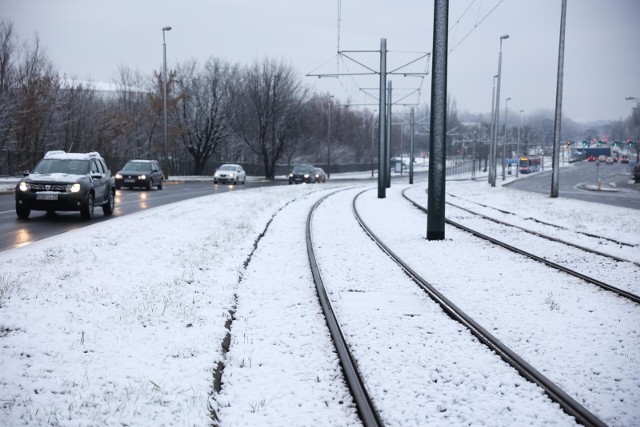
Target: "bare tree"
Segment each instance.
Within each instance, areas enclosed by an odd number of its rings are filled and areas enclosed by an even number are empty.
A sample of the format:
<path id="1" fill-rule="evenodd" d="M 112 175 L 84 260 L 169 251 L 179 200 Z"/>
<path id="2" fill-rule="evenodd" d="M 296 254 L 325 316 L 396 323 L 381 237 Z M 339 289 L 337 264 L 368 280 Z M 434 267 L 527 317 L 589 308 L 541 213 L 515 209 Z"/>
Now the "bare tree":
<path id="1" fill-rule="evenodd" d="M 13 24 L 3 19 L 0 23 L 0 150 L 3 154 L 0 164 L 0 171 L 10 171 L 14 168 L 13 163 L 14 162 L 15 142 L 11 137 L 14 128 L 15 112 L 15 99 L 14 92 L 16 51 L 17 40 L 13 28 Z"/>
<path id="2" fill-rule="evenodd" d="M 275 165 L 283 154 L 285 147 L 299 129 L 302 112 L 302 107 L 308 96 L 308 91 L 295 76 L 292 68 L 282 63 L 267 59 L 262 64 L 256 63 L 244 70 L 238 84 L 233 87 L 233 100 L 230 112 L 231 123 L 234 130 L 253 152 L 261 158 L 263 164 L 265 177 L 272 180 L 275 175 Z"/>
<path id="3" fill-rule="evenodd" d="M 194 161 L 194 173 L 198 175 L 202 173 L 208 161 L 220 147 L 224 143 L 230 138 L 233 133 L 224 112 L 229 100 L 228 89 L 229 83 L 234 73 L 232 67 L 220 59 L 210 58 L 201 71 L 195 60 L 177 68 L 176 89 L 177 107 L 172 116 L 178 131 L 179 139 Z"/>
<path id="4" fill-rule="evenodd" d="M 152 96 L 151 86 L 152 80 L 147 76 L 142 75 L 139 71 L 131 69 L 125 66 L 120 66 L 116 80 L 116 117 L 114 123 L 115 134 L 113 144 L 120 157 L 127 158 L 156 158 L 162 151 L 161 137 L 158 131 L 162 112 L 160 108 L 161 104 Z"/>
<path id="5" fill-rule="evenodd" d="M 41 157 L 43 152 L 50 149 L 59 148 L 54 138 L 50 137 L 56 105 L 60 88 L 60 80 L 49 60 L 41 49 L 39 40 L 37 36 L 33 43 L 25 45 L 25 53 L 17 67 L 15 125 L 14 137 L 18 148 L 26 151 L 29 155 L 28 163 L 32 165 Z"/>

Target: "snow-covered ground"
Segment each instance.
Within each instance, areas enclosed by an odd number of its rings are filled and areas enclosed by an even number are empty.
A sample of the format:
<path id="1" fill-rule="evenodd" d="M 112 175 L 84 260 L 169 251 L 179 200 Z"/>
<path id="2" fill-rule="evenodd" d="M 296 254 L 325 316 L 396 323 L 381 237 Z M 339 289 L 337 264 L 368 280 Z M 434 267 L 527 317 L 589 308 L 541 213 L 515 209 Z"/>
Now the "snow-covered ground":
<path id="1" fill-rule="evenodd" d="M 315 295 L 304 243 L 306 213 L 313 203 L 338 188 L 345 190 L 328 197 L 316 214 L 314 235 L 322 270 L 346 332 L 361 360 L 375 400 L 387 425 L 523 425 L 571 424 L 573 419 L 445 316 L 366 240 L 352 219 L 350 201 L 353 195 L 376 184 L 364 181 L 337 184 L 267 187 L 213 195 L 111 219 L 0 254 L 0 425 L 209 425 L 214 411 L 221 425 L 359 425 L 359 421 L 347 389 Z M 425 241 L 426 217 L 399 196 L 409 184 L 395 182 L 382 200 L 371 190 L 359 197 L 358 208 L 391 245 L 408 258 L 415 257 L 424 277 L 442 287 L 441 291 L 610 425 L 640 425 L 640 310 L 633 304 L 483 244 L 448 226 L 444 242 Z M 447 192 L 517 213 L 516 218 L 534 217 L 575 230 L 592 229 L 607 237 L 634 244 L 627 257 L 632 258 L 640 245 L 640 218 L 635 210 L 519 192 L 479 181 L 447 182 Z M 220 393 L 213 393 L 214 373 L 219 361 L 225 364 Z M 223 353 L 222 344 L 232 312 L 230 351 Z M 410 191 L 419 196 L 426 184 L 419 180 Z"/>

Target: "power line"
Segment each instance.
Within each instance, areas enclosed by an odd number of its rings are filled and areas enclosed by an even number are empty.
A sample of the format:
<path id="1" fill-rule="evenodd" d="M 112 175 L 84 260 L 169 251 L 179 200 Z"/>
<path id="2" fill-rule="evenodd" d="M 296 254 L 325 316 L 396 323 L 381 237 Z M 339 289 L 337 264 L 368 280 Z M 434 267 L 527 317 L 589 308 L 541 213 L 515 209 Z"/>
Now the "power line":
<path id="1" fill-rule="evenodd" d="M 474 26 L 464 37 L 449 50 L 449 53 L 451 53 L 474 31 L 489 17 L 503 2 L 505 0 L 501 0 L 478 22 L 477 20 Z M 466 9 L 465 12 L 463 13 L 466 13 Z"/>

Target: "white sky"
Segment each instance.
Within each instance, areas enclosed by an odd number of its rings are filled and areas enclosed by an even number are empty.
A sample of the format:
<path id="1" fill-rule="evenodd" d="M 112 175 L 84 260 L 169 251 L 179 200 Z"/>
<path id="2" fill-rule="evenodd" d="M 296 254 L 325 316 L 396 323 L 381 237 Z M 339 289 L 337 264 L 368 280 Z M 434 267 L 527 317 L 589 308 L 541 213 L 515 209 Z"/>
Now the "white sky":
<path id="1" fill-rule="evenodd" d="M 162 68 L 162 26 L 173 26 L 172 30 L 166 34 L 168 65 L 194 58 L 203 61 L 212 55 L 244 64 L 267 57 L 285 60 L 301 73 L 335 73 L 338 29 L 338 1 L 282 0 L 269 1 L 191 0 L 180 2 L 165 0 L 0 0 L 0 16 L 13 21 L 18 35 L 24 40 L 38 34 L 50 57 L 60 71 L 72 77 L 111 82 L 121 64 L 148 73 Z M 502 107 L 505 98 L 510 97 L 509 109 L 531 111 L 555 108 L 555 97 L 561 0 L 452 0 L 450 4 L 450 48 L 456 46 L 494 6 L 499 5 L 451 54 L 449 60 L 449 90 L 461 111 L 489 112 L 491 103 L 492 77 L 497 71 L 499 36 L 510 34 L 503 46 L 503 64 Z M 628 118 L 634 103 L 624 99 L 629 96 L 640 97 L 640 25 L 640 3 L 636 0 L 568 0 L 563 106 L 564 115 L 579 120 Z M 427 52 L 432 50 L 433 2 L 413 0 L 384 1 L 378 0 L 342 0 L 341 5 L 340 46 L 341 50 L 379 50 L 381 37 L 387 39 L 390 68 L 417 56 L 399 54 L 398 51 Z M 306 77 L 306 81 L 320 92 L 330 91 L 342 102 L 376 102 L 358 89 L 376 87 L 378 79 L 346 77 L 340 80 Z M 394 100 L 405 96 L 407 89 L 416 87 L 416 80 L 393 77 Z M 353 55 L 377 69 L 380 62 L 375 53 Z M 430 83 L 429 78 L 423 86 L 422 102 L 429 101 Z M 350 71 L 362 71 L 351 64 Z"/>
<path id="2" fill-rule="evenodd" d="M 426 203 L 424 175 L 412 186 L 394 181 L 385 199 L 376 199 L 375 183 L 359 182 L 267 187 L 228 192 L 146 210 L 102 222 L 0 253 L 0 401 L 0 425 L 209 425 L 208 404 L 218 412 L 222 425 L 358 425 L 354 407 L 345 385 L 317 299 L 305 246 L 305 220 L 312 203 L 334 191 L 314 213 L 313 234 L 315 249 L 332 304 L 385 425 L 480 425 L 491 419 L 491 425 L 576 425 L 549 398 L 442 312 L 360 229 L 351 212 L 352 197 L 369 187 L 356 204 L 365 221 L 401 257 L 471 317 L 609 425 L 639 425 L 640 317 L 638 305 L 534 262 L 479 241 L 448 225 L 445 241 L 426 241 L 426 216 L 400 196 L 406 187 L 410 198 Z M 514 213 L 510 215 L 486 208 L 484 214 L 639 262 L 640 218 L 635 210 L 530 193 L 499 186 L 492 188 L 482 180 L 446 183 L 457 204 L 477 210 L 480 203 Z M 572 250 L 515 233 L 514 243 L 636 294 L 640 291 L 637 264 L 618 262 L 590 264 Z M 222 392 L 211 397 L 212 372 L 218 361 L 225 361 Z M 229 354 L 220 353 L 230 308 L 235 307 Z M 469 215 L 447 206 L 447 216 L 488 233 L 487 225 L 469 224 Z M 584 237 L 584 229 L 634 245 L 626 246 Z M 532 217 L 561 227 L 536 224 Z"/>

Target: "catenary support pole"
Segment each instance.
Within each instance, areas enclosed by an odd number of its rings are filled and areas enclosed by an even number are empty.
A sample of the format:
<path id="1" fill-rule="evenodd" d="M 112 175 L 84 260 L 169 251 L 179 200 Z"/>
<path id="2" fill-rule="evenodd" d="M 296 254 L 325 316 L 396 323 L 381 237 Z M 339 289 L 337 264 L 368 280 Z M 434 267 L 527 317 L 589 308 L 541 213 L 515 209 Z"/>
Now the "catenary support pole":
<path id="1" fill-rule="evenodd" d="M 384 156 L 386 141 L 386 93 L 387 89 L 386 66 L 386 39 L 381 39 L 380 54 L 380 64 L 379 103 L 379 138 L 378 145 L 379 149 L 378 164 L 378 198 L 386 198 L 386 183 L 385 179 L 386 175 L 385 169 L 385 156 Z"/>
<path id="2" fill-rule="evenodd" d="M 488 167 L 488 183 L 493 185 L 493 176 L 492 178 L 493 170 L 493 160 L 495 157 L 494 135 L 495 131 L 495 93 L 497 74 L 493 76 L 492 101 L 491 111 L 490 134 L 489 148 Z"/>
<path id="3" fill-rule="evenodd" d="M 445 236 L 445 182 L 446 172 L 445 168 L 446 154 L 446 120 L 447 88 L 448 12 L 448 0 L 434 0 L 434 20 L 432 70 L 430 134 L 430 147 L 428 193 L 427 240 L 443 240 Z"/>
<path id="4" fill-rule="evenodd" d="M 415 122 L 414 107 L 412 107 L 410 111 L 410 148 L 409 171 L 409 183 L 413 185 L 413 177 L 414 169 L 413 171 L 414 159 L 414 150 Z"/>
<path id="5" fill-rule="evenodd" d="M 559 154 L 561 134 L 562 104 L 563 78 L 564 54 L 565 40 L 566 12 L 567 0 L 562 0 L 561 13 L 561 19 L 559 43 L 558 69 L 557 72 L 557 84 L 554 129 L 554 139 L 552 165 L 551 194 L 551 198 L 557 198 L 559 194 Z"/>
<path id="6" fill-rule="evenodd" d="M 391 169 L 390 165 L 391 149 L 391 145 L 392 127 L 393 123 L 392 118 L 392 81 L 388 81 L 388 89 L 387 112 L 387 135 L 385 147 L 385 184 L 386 188 L 390 188 L 391 179 Z"/>

